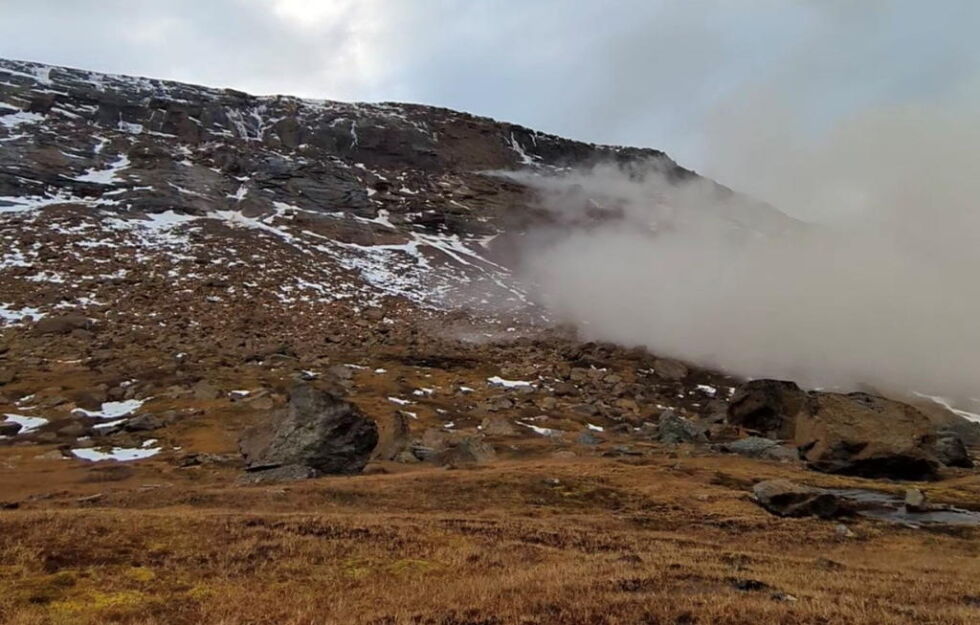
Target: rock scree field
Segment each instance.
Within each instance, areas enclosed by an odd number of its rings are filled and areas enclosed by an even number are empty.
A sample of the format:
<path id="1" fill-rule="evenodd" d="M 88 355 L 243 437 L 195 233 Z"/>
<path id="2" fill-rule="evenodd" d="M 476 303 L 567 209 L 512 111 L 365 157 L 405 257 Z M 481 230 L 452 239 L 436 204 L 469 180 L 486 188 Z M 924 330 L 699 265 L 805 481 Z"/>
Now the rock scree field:
<path id="1" fill-rule="evenodd" d="M 0 81 L 0 622 L 16 625 L 366 624 L 377 625 L 684 624 L 967 625 L 980 622 L 980 478 L 973 460 L 980 445 L 980 409 L 937 397 L 804 389 L 787 380 L 743 380 L 640 347 L 596 342 L 541 308 L 519 270 L 525 242 L 543 227 L 552 236 L 617 216 L 616 206 L 594 201 L 577 224 L 560 223 L 510 171 L 547 175 L 604 163 L 677 181 L 698 178 L 657 150 L 591 145 L 452 110 L 396 103 L 358 104 L 267 96 L 3 59 Z M 741 201 L 753 219 L 774 209 Z M 753 220 L 733 213 L 732 228 Z M 717 184 L 720 198 L 736 193 Z"/>

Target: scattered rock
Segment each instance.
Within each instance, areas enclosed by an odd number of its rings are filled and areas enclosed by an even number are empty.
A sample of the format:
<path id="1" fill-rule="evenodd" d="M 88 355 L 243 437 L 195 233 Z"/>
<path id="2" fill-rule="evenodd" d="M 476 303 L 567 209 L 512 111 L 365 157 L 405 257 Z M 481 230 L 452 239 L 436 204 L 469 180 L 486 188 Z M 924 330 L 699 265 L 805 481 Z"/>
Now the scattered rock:
<path id="1" fill-rule="evenodd" d="M 601 454 L 605 457 L 638 456 L 642 456 L 643 452 L 628 445 L 618 445 L 609 449 Z"/>
<path id="2" fill-rule="evenodd" d="M 192 390 L 195 399 L 205 401 L 209 401 L 214 400 L 221 396 L 221 392 L 213 385 L 206 381 L 203 380 L 194 385 Z"/>
<path id="3" fill-rule="evenodd" d="M 409 450 L 410 454 L 418 461 L 426 461 L 436 455 L 437 451 L 435 448 L 424 445 L 416 441 L 411 444 Z"/>
<path id="4" fill-rule="evenodd" d="M 295 481 L 317 477 L 322 474 L 312 467 L 298 464 L 289 464 L 255 471 L 249 471 L 242 475 L 237 480 L 239 484 L 255 484 L 274 483 L 286 481 Z"/>
<path id="5" fill-rule="evenodd" d="M 13 382 L 16 378 L 16 374 L 12 369 L 8 368 L 0 368 L 0 385 L 4 385 Z"/>
<path id="6" fill-rule="evenodd" d="M 658 424 L 658 440 L 665 444 L 700 443 L 707 441 L 704 431 L 699 425 L 688 419 L 676 414 L 673 410 L 667 409 L 661 415 Z"/>
<path id="7" fill-rule="evenodd" d="M 150 414 L 145 414 L 133 417 L 128 420 L 122 425 L 122 429 L 129 432 L 135 432 L 152 431 L 164 427 L 167 423 L 162 417 Z"/>
<path id="8" fill-rule="evenodd" d="M 516 430 L 510 422 L 503 418 L 499 417 L 487 417 L 482 421 L 480 431 L 489 436 L 512 436 L 516 434 Z"/>
<path id="9" fill-rule="evenodd" d="M 667 380 L 678 381 L 682 380 L 688 376 L 689 372 L 687 367 L 682 363 L 678 361 L 670 359 L 656 359 L 653 364 L 652 368 L 655 374 L 660 377 Z"/>
<path id="10" fill-rule="evenodd" d="M 751 579 L 734 578 L 729 581 L 734 589 L 744 592 L 752 592 L 770 590 L 771 586 L 759 580 Z"/>
<path id="11" fill-rule="evenodd" d="M 0 436 L 13 436 L 17 434 L 23 428 L 20 424 L 12 422 L 0 422 Z"/>
<path id="12" fill-rule="evenodd" d="M 33 327 L 36 334 L 48 335 L 52 334 L 59 335 L 65 335 L 70 333 L 75 330 L 87 330 L 92 328 L 94 324 L 90 319 L 82 315 L 74 314 L 69 315 L 51 316 L 44 317 L 36 322 Z"/>
<path id="13" fill-rule="evenodd" d="M 795 448 L 788 447 L 775 440 L 753 436 L 719 445 L 718 449 L 724 452 L 756 458 L 783 461 L 799 461 L 799 455 Z"/>
<path id="14" fill-rule="evenodd" d="M 328 375 L 342 382 L 347 382 L 352 380 L 354 374 L 353 369 L 344 365 L 334 365 L 327 370 Z"/>
<path id="15" fill-rule="evenodd" d="M 373 421 L 364 417 L 355 406 L 327 392 L 306 384 L 299 384 L 290 391 L 288 407 L 285 414 L 281 413 L 267 423 L 247 431 L 240 440 L 240 450 L 245 459 L 247 472 L 267 471 L 295 465 L 310 471 L 304 471 L 295 467 L 279 471 L 274 475 L 284 475 L 350 474 L 360 472 L 366 464 L 378 441 L 377 427 Z"/>
<path id="16" fill-rule="evenodd" d="M 84 390 L 80 391 L 76 391 L 70 394 L 70 399 L 75 403 L 77 407 L 87 410 L 94 411 L 98 411 L 103 403 L 107 400 L 107 396 L 105 392 L 98 390 Z"/>
<path id="17" fill-rule="evenodd" d="M 905 490 L 904 505 L 907 511 L 914 512 L 921 512 L 926 510 L 926 503 L 927 499 L 925 494 L 920 489 L 914 488 Z"/>
<path id="18" fill-rule="evenodd" d="M 579 415 L 586 417 L 595 417 L 599 412 L 598 408 L 594 405 L 589 403 L 582 403 L 573 406 L 569 409 Z"/>
<path id="19" fill-rule="evenodd" d="M 189 452 L 179 455 L 176 459 L 177 465 L 181 467 L 189 467 L 215 465 L 232 465 L 238 462 L 238 457 L 225 454 L 217 454 L 202 452 Z"/>
<path id="20" fill-rule="evenodd" d="M 589 446 L 594 446 L 599 444 L 602 442 L 591 430 L 585 430 L 580 433 L 576 439 L 576 442 L 579 444 Z"/>
<path id="21" fill-rule="evenodd" d="M 845 507 L 839 497 L 827 491 L 800 485 L 784 479 L 778 479 L 760 482 L 753 487 L 753 494 L 756 502 L 768 511 L 779 516 L 790 517 L 817 516 L 821 518 L 833 518 L 846 512 Z"/>
<path id="22" fill-rule="evenodd" d="M 433 461 L 442 466 L 456 467 L 468 465 L 484 464 L 493 461 L 496 456 L 494 449 L 491 445 L 480 438 L 474 437 L 464 437 L 432 457 Z"/>
<path id="23" fill-rule="evenodd" d="M 835 533 L 840 536 L 846 538 L 854 538 L 858 535 L 849 528 L 849 527 L 843 524 L 839 524 L 835 526 Z"/>

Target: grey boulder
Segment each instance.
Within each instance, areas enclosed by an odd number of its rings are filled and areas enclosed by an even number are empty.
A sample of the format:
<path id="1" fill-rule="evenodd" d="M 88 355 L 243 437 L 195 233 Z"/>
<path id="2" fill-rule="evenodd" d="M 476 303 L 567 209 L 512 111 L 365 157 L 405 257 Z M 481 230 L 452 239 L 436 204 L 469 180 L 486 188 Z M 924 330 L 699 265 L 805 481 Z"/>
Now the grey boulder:
<path id="1" fill-rule="evenodd" d="M 800 485 L 785 479 L 775 479 L 757 483 L 753 488 L 753 495 L 756 502 L 766 510 L 778 516 L 793 517 L 816 516 L 822 518 L 833 518 L 846 512 L 839 497 L 827 491 Z"/>
<path id="2" fill-rule="evenodd" d="M 661 414 L 658 424 L 658 440 L 662 443 L 673 444 L 706 442 L 706 436 L 703 429 L 696 423 L 668 409 Z"/>
<path id="3" fill-rule="evenodd" d="M 299 384 L 290 391 L 288 405 L 284 415 L 281 411 L 270 422 L 248 430 L 238 443 L 248 472 L 264 472 L 280 468 L 271 477 L 282 473 L 282 479 L 296 479 L 325 474 L 355 474 L 363 470 L 378 442 L 378 430 L 375 423 L 361 414 L 357 407 L 327 392 L 306 384 Z"/>

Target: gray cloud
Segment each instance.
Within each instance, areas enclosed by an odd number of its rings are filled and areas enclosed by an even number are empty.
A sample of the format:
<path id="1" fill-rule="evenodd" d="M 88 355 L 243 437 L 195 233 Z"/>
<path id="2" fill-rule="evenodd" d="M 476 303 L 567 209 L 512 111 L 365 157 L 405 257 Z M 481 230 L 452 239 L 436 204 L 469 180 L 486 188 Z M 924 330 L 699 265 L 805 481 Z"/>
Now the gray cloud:
<path id="1" fill-rule="evenodd" d="M 711 170 L 733 185 L 743 182 L 709 157 L 718 144 L 710 134 L 712 119 L 752 83 L 776 83 L 792 94 L 806 124 L 815 126 L 883 103 L 939 96 L 956 87 L 978 62 L 973 27 L 980 16 L 980 5 L 969 0 L 923 3 L 914 1 L 777 0 L 625 0 L 612 4 L 589 0 L 488 0 L 405 0 L 170 0 L 1 0 L 0 55 L 126 73 L 160 76 L 263 93 L 285 93 L 335 99 L 403 100 L 449 106 L 587 140 L 665 148 L 685 165 Z"/>

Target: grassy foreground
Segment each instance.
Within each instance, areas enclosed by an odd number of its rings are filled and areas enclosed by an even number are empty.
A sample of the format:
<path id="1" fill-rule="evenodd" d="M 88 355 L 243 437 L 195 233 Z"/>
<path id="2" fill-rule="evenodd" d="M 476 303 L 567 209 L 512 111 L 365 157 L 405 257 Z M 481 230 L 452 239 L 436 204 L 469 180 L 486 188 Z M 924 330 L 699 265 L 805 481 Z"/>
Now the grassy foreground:
<path id="1" fill-rule="evenodd" d="M 911 623 L 954 625 L 980 623 L 980 531 L 915 530 L 861 520 L 847 521 L 855 537 L 842 536 L 834 522 L 772 518 L 744 497 L 751 479 L 779 475 L 828 480 L 779 466 L 723 457 L 685 457 L 681 454 L 628 463 L 606 459 L 510 462 L 474 470 L 419 470 L 264 487 L 230 487 L 228 475 L 199 475 L 169 482 L 141 483 L 137 474 L 110 486 L 97 483 L 101 496 L 63 491 L 0 515 L 0 621 L 16 625 L 121 623 L 153 625 L 309 624 L 706 623 L 757 625 L 803 623 L 897 625 Z M 975 497 L 978 485 L 971 482 L 947 487 L 951 497 Z"/>

